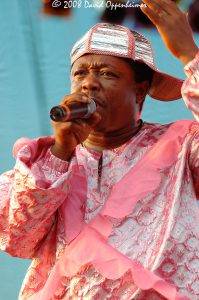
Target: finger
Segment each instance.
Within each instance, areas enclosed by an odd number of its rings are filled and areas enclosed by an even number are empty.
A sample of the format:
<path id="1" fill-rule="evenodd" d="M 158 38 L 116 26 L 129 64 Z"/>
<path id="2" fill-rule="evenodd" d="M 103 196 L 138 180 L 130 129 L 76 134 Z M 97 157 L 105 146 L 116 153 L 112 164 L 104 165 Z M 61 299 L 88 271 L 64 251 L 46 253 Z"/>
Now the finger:
<path id="1" fill-rule="evenodd" d="M 52 121 L 51 121 L 53 128 L 55 128 L 57 130 L 66 132 L 70 133 L 74 130 L 78 129 L 82 129 L 88 126 L 86 122 L 82 119 L 74 119 L 76 120 L 68 121 L 63 121 L 65 122 L 61 121 L 60 122 Z"/>
<path id="2" fill-rule="evenodd" d="M 165 12 L 166 12 L 170 15 L 172 15 L 176 13 L 177 12 L 181 12 L 180 8 L 177 6 L 176 1 L 172 0 L 160 0 L 159 3 L 159 4 Z M 156 0 L 152 0 L 156 2 L 158 1 Z"/>
<path id="3" fill-rule="evenodd" d="M 92 127 L 85 121 L 79 120 L 75 120 L 72 125 L 72 131 L 75 138 L 78 144 L 82 143 L 88 136 L 92 130 Z"/>
<path id="4" fill-rule="evenodd" d="M 61 104 L 67 104 L 73 102 L 75 102 L 86 103 L 86 104 L 91 102 L 91 100 L 86 94 L 82 93 L 75 93 L 68 95 L 63 98 L 61 102 Z"/>
<path id="5" fill-rule="evenodd" d="M 51 123 L 55 133 L 59 135 L 63 133 L 63 134 L 67 134 L 70 135 L 72 131 L 71 129 L 72 127 L 72 123 L 70 122 L 59 122 L 51 121 Z"/>
<path id="6" fill-rule="evenodd" d="M 155 11 L 151 9 L 147 6 L 146 7 L 142 6 L 141 8 L 140 6 L 141 11 L 152 21 L 152 24 L 153 22 L 155 26 L 156 24 L 159 20 L 160 19 L 160 15 L 159 15 L 157 10 L 155 13 Z"/>
<path id="7" fill-rule="evenodd" d="M 74 119 L 72 123 L 71 121 L 73 128 L 78 129 L 87 129 L 85 128 L 89 126 L 88 125 L 85 119 L 75 119 L 75 121 Z"/>
<path id="8" fill-rule="evenodd" d="M 176 5 L 175 1 L 169 0 L 143 0 L 144 3 L 152 10 L 156 13 L 165 12 L 166 14 L 171 15 L 175 14 L 177 12 L 181 12 L 177 5 Z"/>
<path id="9" fill-rule="evenodd" d="M 142 9 L 146 9 L 146 8 L 150 9 L 150 11 L 156 14 L 157 14 L 164 9 L 163 8 L 161 5 L 160 6 L 158 1 L 150 0 L 143 0 L 143 1 L 146 5 L 148 7 L 142 6 L 141 7 Z"/>
<path id="10" fill-rule="evenodd" d="M 100 122 L 102 117 L 101 116 L 98 112 L 96 112 L 93 114 L 92 115 L 87 121 L 87 123 L 91 128 L 95 128 L 95 126 Z"/>

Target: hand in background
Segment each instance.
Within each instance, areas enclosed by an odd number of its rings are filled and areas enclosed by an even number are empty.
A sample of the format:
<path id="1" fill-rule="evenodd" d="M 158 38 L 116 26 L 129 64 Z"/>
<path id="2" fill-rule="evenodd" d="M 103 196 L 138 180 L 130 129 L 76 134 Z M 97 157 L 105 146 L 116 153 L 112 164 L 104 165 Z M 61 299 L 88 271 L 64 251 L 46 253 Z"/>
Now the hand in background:
<path id="1" fill-rule="evenodd" d="M 153 22 L 160 34 L 166 46 L 173 55 L 181 60 L 184 65 L 193 59 L 198 51 L 198 48 L 194 41 L 192 31 L 188 21 L 187 15 L 179 9 L 175 2 L 171 0 L 143 0 L 147 7 L 142 6 L 141 9 L 143 13 L 147 15 L 149 19 Z"/>

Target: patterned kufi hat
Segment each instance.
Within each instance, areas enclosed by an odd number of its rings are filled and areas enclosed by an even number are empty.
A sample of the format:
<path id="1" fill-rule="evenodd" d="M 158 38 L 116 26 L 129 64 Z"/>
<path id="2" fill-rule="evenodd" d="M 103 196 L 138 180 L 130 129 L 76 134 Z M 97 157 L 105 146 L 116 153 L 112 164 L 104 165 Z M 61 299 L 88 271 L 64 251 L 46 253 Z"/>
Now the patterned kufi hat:
<path id="1" fill-rule="evenodd" d="M 71 52 L 71 65 L 80 57 L 86 54 L 101 54 L 132 59 L 133 60 L 142 62 L 149 66 L 154 72 L 152 83 L 148 93 L 152 98 L 163 101 L 169 101 L 176 100 L 182 97 L 181 94 L 181 88 L 183 81 L 158 70 L 155 64 L 154 56 L 152 47 L 149 41 L 144 36 L 137 32 L 126 27 L 118 25 L 114 25 L 106 23 L 99 23 L 94 26 L 78 41 L 74 45 Z"/>

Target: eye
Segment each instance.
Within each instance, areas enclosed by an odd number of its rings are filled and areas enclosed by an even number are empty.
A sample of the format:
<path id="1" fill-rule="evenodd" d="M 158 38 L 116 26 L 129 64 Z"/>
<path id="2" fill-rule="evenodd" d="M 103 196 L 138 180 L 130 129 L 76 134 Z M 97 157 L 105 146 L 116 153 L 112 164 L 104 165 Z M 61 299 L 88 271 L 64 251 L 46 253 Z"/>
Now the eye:
<path id="1" fill-rule="evenodd" d="M 73 75 L 75 77 L 81 77 L 86 75 L 86 71 L 84 70 L 76 70 Z"/>
<path id="2" fill-rule="evenodd" d="M 112 72 L 108 70 L 101 70 L 100 73 L 101 76 L 112 78 L 110 77 L 117 77 L 115 76 L 117 75 Z"/>

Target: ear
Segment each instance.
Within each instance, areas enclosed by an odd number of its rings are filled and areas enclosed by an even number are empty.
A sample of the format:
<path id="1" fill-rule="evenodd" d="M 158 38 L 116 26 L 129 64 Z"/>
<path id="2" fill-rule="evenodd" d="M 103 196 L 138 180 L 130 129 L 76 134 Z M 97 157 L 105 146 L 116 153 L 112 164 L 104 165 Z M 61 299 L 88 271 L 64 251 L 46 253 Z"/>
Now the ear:
<path id="1" fill-rule="evenodd" d="M 139 83 L 136 83 L 136 103 L 140 105 L 138 106 L 142 106 L 142 105 L 148 92 L 149 88 L 149 82 L 146 80 Z"/>

